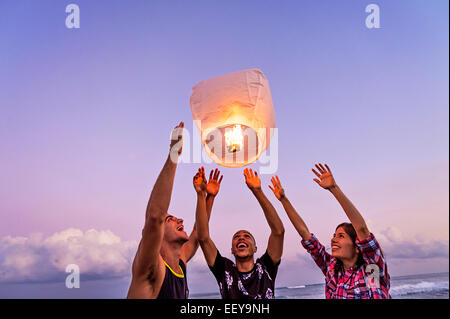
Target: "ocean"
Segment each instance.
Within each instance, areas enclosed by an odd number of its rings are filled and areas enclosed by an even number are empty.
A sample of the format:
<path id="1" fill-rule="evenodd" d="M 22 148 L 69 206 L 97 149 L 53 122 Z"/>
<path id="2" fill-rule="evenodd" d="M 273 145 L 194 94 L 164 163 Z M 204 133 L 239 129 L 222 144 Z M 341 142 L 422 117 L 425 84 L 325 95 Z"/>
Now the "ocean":
<path id="1" fill-rule="evenodd" d="M 391 286 L 390 293 L 393 299 L 449 299 L 449 273 L 448 273 L 427 274 L 391 277 Z M 276 288 L 275 293 L 276 299 L 325 299 L 324 287 L 324 283 L 319 284 L 303 285 L 280 287 Z M 211 293 L 195 294 L 190 296 L 191 298 L 214 299 L 220 298 L 220 294 L 216 291 Z"/>

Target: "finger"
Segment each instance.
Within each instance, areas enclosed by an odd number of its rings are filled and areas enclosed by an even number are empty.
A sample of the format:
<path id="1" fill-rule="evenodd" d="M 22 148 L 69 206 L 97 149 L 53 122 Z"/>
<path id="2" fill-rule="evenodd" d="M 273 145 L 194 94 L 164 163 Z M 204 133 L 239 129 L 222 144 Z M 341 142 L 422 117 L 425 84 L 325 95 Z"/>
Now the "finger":
<path id="1" fill-rule="evenodd" d="M 274 177 L 273 178 L 272 176 L 271 181 L 274 186 L 276 183 L 276 181 Z"/>
<path id="2" fill-rule="evenodd" d="M 202 177 L 206 182 L 205 171 L 204 167 L 202 167 L 202 168 Z"/>
<path id="3" fill-rule="evenodd" d="M 324 173 L 327 172 L 323 165 L 320 163 L 319 164 L 322 169 Z"/>
<path id="4" fill-rule="evenodd" d="M 320 185 L 320 181 L 317 179 L 313 179 L 316 183 Z"/>
<path id="5" fill-rule="evenodd" d="M 252 169 L 249 169 L 251 179 L 252 178 L 254 178 L 254 174 Z"/>
<path id="6" fill-rule="evenodd" d="M 220 184 L 223 178 L 223 174 L 218 181 L 219 185 Z"/>
<path id="7" fill-rule="evenodd" d="M 216 180 L 218 179 L 221 173 L 220 170 L 218 170 Z"/>
<path id="8" fill-rule="evenodd" d="M 275 192 L 274 188 L 272 188 L 269 184 L 268 187 L 274 192 Z"/>
<path id="9" fill-rule="evenodd" d="M 279 183 L 277 181 L 275 177 L 274 176 L 272 182 L 275 187 L 278 186 Z"/>
<path id="10" fill-rule="evenodd" d="M 216 170 L 214 172 L 214 178 L 216 181 L 219 176 L 220 172 L 216 167 Z"/>
<path id="11" fill-rule="evenodd" d="M 209 181 L 211 181 L 213 174 L 213 170 L 210 171 Z"/>
<path id="12" fill-rule="evenodd" d="M 243 172 L 245 177 L 247 178 L 248 170 L 247 172 L 247 168 L 246 170 L 245 168 Z"/>
<path id="13" fill-rule="evenodd" d="M 322 175 L 324 172 L 323 170 L 322 172 L 322 170 L 316 163 L 315 166 L 319 171 Z"/>
<path id="14" fill-rule="evenodd" d="M 331 169 L 329 168 L 327 164 L 325 164 L 325 166 L 327 169 L 329 173 L 331 173 Z"/>
<path id="15" fill-rule="evenodd" d="M 258 177 L 258 174 L 256 170 L 254 171 L 255 177 Z"/>
<path id="16" fill-rule="evenodd" d="M 281 185 L 280 181 L 277 175 L 276 174 L 276 179 L 279 185 L 280 184 Z"/>
<path id="17" fill-rule="evenodd" d="M 316 172 L 313 168 L 312 170 L 316 176 L 320 178 L 321 175 L 318 173 L 317 174 L 317 170 Z"/>

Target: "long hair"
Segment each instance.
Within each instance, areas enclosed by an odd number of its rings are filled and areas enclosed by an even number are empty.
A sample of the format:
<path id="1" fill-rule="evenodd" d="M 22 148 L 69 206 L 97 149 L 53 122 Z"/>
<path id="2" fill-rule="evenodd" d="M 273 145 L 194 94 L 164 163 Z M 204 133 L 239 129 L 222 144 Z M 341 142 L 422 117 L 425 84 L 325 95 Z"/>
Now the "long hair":
<path id="1" fill-rule="evenodd" d="M 357 234 L 355 229 L 353 225 L 350 223 L 346 222 L 342 223 L 337 226 L 335 232 L 338 228 L 342 227 L 347 235 L 349 235 L 355 247 L 356 245 L 357 247 L 356 242 Z M 356 264 L 357 267 L 363 266 L 365 262 L 361 253 L 358 248 L 358 256 Z M 342 270 L 343 272 L 344 268 L 343 263 L 338 258 L 337 260 L 337 265 L 336 270 Z"/>

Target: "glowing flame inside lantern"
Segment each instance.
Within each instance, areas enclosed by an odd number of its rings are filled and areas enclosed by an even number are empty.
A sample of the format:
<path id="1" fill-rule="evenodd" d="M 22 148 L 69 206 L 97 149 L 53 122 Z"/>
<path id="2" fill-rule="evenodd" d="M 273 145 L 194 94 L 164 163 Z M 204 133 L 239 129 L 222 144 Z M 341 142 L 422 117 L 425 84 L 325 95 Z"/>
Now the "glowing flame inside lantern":
<path id="1" fill-rule="evenodd" d="M 274 109 L 268 81 L 261 70 L 255 68 L 231 73 L 202 81 L 196 84 L 192 89 L 190 100 L 191 111 L 197 127 L 199 130 L 206 154 L 216 163 L 228 167 L 240 167 L 254 163 L 269 146 L 276 126 Z"/>
<path id="2" fill-rule="evenodd" d="M 243 149 L 244 137 L 242 131 L 242 129 L 240 125 L 236 125 L 230 130 L 226 130 L 225 135 L 225 141 L 228 152 L 237 152 L 241 150 L 242 147 Z"/>

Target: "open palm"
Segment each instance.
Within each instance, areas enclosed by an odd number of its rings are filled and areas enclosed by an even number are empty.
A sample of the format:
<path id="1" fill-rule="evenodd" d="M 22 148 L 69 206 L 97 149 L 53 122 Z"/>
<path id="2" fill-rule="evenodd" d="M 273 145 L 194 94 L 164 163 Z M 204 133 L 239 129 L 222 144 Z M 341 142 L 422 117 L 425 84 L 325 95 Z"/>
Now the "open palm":
<path id="1" fill-rule="evenodd" d="M 252 169 L 245 169 L 244 171 L 245 181 L 248 187 L 253 190 L 257 189 L 261 189 L 261 182 L 256 171 L 254 173 Z"/>
<path id="2" fill-rule="evenodd" d="M 285 195 L 284 189 L 282 187 L 279 179 L 278 176 L 275 176 L 271 178 L 271 181 L 273 185 L 273 188 L 270 184 L 269 187 L 273 192 L 278 200 L 281 200 Z"/>
<path id="3" fill-rule="evenodd" d="M 312 170 L 314 173 L 319 179 L 314 179 L 315 182 L 323 188 L 326 189 L 330 189 L 336 186 L 336 183 L 329 167 L 325 163 L 325 168 L 320 162 L 319 164 L 315 164 L 315 166 L 318 170 L 319 172 L 313 169 Z"/>
<path id="4" fill-rule="evenodd" d="M 197 173 L 194 177 L 193 180 L 193 184 L 194 188 L 197 193 L 206 191 L 207 188 L 206 179 L 204 172 L 204 168 L 202 167 L 200 168 L 199 168 Z"/>
<path id="5" fill-rule="evenodd" d="M 209 181 L 206 187 L 207 194 L 215 196 L 218 192 L 220 188 L 220 184 L 223 178 L 223 175 L 221 175 L 219 180 L 220 171 L 217 169 L 213 170 L 215 171 L 211 170 L 210 174 Z"/>

